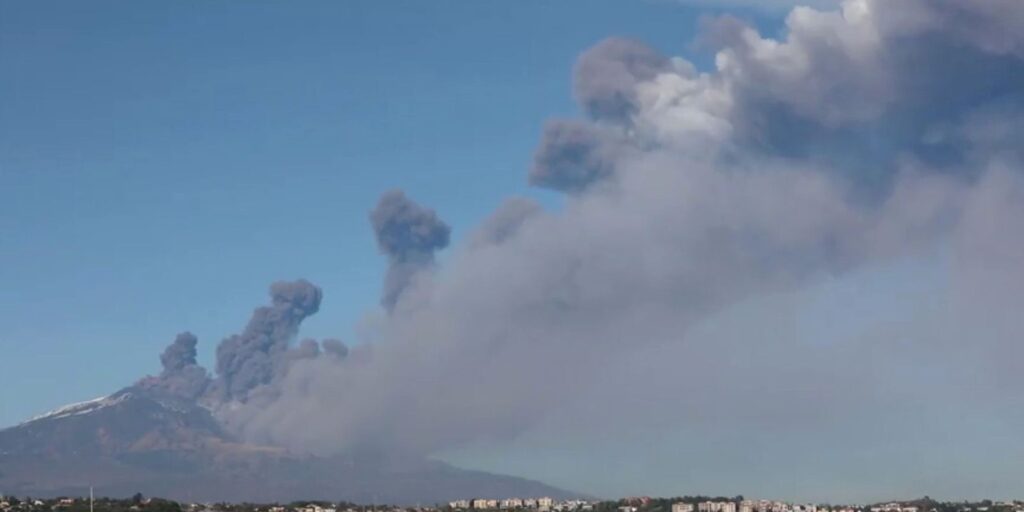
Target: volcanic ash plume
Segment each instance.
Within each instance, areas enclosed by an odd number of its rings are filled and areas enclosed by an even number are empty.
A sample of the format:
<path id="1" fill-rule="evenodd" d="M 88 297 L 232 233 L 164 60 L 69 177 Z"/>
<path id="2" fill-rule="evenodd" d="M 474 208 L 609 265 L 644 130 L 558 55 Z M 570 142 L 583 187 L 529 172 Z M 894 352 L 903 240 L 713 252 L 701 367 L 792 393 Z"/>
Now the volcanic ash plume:
<path id="1" fill-rule="evenodd" d="M 435 252 L 446 247 L 449 243 L 450 227 L 439 219 L 435 211 L 421 206 L 411 200 L 401 191 L 393 190 L 383 195 L 370 215 L 371 223 L 381 252 L 388 257 L 389 266 L 387 271 L 381 303 L 389 310 L 393 309 L 403 293 L 412 283 L 418 273 L 433 266 Z"/>
<path id="2" fill-rule="evenodd" d="M 215 387 L 222 400 L 244 400 L 251 391 L 257 387 L 270 384 L 287 370 L 289 355 L 289 345 L 297 335 L 299 326 L 304 319 L 318 311 L 323 293 L 319 288 L 305 280 L 292 282 L 276 282 L 270 287 L 271 305 L 257 308 L 242 333 L 226 338 L 217 348 L 216 380 Z"/>
<path id="3" fill-rule="evenodd" d="M 443 269 L 421 280 L 449 241 L 450 229 L 431 211 L 396 191 L 385 194 L 369 216 L 379 247 L 389 264 L 382 301 L 389 314 L 375 320 L 372 338 L 348 351 L 329 341 L 314 358 L 312 346 L 289 349 L 302 319 L 318 310 L 320 290 L 305 281 L 273 286 L 273 305 L 258 309 L 244 332 L 221 343 L 213 388 L 221 399 L 237 401 L 234 424 L 244 436 L 314 453 L 370 448 L 431 454 L 477 442 L 502 443 L 559 423 L 614 431 L 618 417 L 687 429 L 694 437 L 721 436 L 740 453 L 775 446 L 774 439 L 729 434 L 722 426 L 744 425 L 748 432 L 808 431 L 845 443 L 822 443 L 838 458 L 882 435 L 868 418 L 900 418 L 931 427 L 906 445 L 953 436 L 943 428 L 962 428 L 976 438 L 1009 439 L 948 418 L 991 417 L 1024 433 L 1020 402 L 1021 373 L 1010 370 L 1001 354 L 1021 354 L 1021 315 L 1002 314 L 1024 291 L 1024 216 L 1020 215 L 1024 98 L 1024 3 L 1013 1 L 846 0 L 837 12 L 796 7 L 788 17 L 784 39 L 770 39 L 734 18 L 705 23 L 705 43 L 717 46 L 714 69 L 705 71 L 632 40 L 610 39 L 585 52 L 575 68 L 574 91 L 582 116 L 549 122 L 542 131 L 529 182 L 567 193 L 557 212 L 520 198 L 507 202 L 450 255 Z M 833 343 L 802 343 L 798 336 L 766 330 L 730 339 L 704 325 L 742 305 L 778 306 L 779 298 L 839 277 L 908 259 L 948 257 L 951 277 L 983 273 L 993 289 L 948 288 L 936 335 L 915 336 L 928 329 Z M 192 367 L 188 341 L 182 357 L 169 351 L 166 373 Z M 256 405 L 245 399 L 258 386 L 274 391 Z M 1018 434 L 1006 453 L 1024 453 Z M 1006 468 L 1020 475 L 1023 456 Z M 282 357 L 293 349 L 311 357 Z"/>
<path id="4" fill-rule="evenodd" d="M 210 383 L 208 372 L 197 363 L 196 353 L 197 340 L 196 336 L 189 332 L 184 332 L 177 335 L 175 339 L 159 357 L 163 368 L 159 376 L 142 379 L 140 385 L 175 398 L 193 401 L 202 396 L 206 391 Z"/>

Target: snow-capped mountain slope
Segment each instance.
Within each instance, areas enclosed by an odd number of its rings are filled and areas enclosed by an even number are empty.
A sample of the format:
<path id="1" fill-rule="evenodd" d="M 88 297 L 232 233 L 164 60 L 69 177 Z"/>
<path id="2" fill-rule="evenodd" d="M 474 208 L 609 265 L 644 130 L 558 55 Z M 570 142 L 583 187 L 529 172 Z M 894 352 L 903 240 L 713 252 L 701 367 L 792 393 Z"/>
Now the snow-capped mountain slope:
<path id="1" fill-rule="evenodd" d="M 0 432 L 0 489 L 11 493 L 38 496 L 83 494 L 91 486 L 102 495 L 127 496 L 137 493 L 193 501 L 288 501 L 302 499 L 347 500 L 365 502 L 376 500 L 398 503 L 430 503 L 474 495 L 535 495 L 572 496 L 565 492 L 528 480 L 460 469 L 420 457 L 361 453 L 324 457 L 290 454 L 279 448 L 242 443 L 223 430 L 208 410 L 195 403 L 183 402 L 141 386 L 131 386 L 108 396 L 65 406 Z"/>
<path id="2" fill-rule="evenodd" d="M 12 456 L 16 455 L 40 458 L 59 457 L 69 453 L 79 455 L 102 456 L 138 452 L 156 449 L 197 450 L 211 442 L 231 441 L 207 410 L 195 405 L 173 403 L 143 389 L 130 387 L 105 397 L 61 407 L 0 432 L 0 455 Z"/>
<path id="3" fill-rule="evenodd" d="M 131 397 L 130 392 L 116 396 L 103 396 L 90 400 L 66 405 L 53 410 L 33 417 L 18 426 L 25 425 L 37 421 L 48 419 L 57 419 L 69 416 L 87 414 L 108 407 L 116 405 L 126 399 Z"/>

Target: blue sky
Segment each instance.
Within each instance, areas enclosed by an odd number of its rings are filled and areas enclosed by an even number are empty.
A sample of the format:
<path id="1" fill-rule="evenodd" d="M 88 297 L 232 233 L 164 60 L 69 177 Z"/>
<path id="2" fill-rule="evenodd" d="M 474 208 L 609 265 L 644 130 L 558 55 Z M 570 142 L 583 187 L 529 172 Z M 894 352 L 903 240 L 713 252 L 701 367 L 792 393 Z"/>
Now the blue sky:
<path id="1" fill-rule="evenodd" d="M 699 15 L 711 12 L 669 2 L 539 1 L 515 2 L 447 2 L 442 7 L 426 2 L 304 2 L 301 8 L 279 2 L 136 3 L 132 2 L 25 2 L 0 5 L 0 213 L 0 349 L 7 355 L 0 401 L 0 425 L 10 425 L 53 406 L 102 395 L 158 369 L 157 352 L 181 330 L 190 329 L 200 337 L 201 360 L 209 364 L 217 341 L 240 329 L 252 308 L 264 302 L 267 285 L 273 280 L 306 277 L 325 288 L 323 311 L 304 324 L 304 335 L 352 339 L 353 324 L 376 305 L 384 265 L 367 224 L 367 213 L 381 192 L 395 186 L 434 208 L 453 226 L 456 239 L 507 195 L 523 193 L 552 205 L 556 196 L 528 188 L 524 176 L 544 118 L 576 113 L 569 91 L 571 66 L 579 52 L 609 34 L 636 36 L 670 54 L 688 54 L 706 66 L 709 56 L 691 51 Z M 746 11 L 741 14 L 769 28 L 778 23 L 777 14 Z"/>

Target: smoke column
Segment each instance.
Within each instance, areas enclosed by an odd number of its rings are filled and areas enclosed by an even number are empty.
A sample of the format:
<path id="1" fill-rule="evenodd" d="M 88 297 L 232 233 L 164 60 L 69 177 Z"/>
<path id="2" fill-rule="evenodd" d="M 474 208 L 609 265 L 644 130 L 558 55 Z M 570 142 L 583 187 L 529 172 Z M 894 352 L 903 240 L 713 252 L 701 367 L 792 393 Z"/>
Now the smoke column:
<path id="1" fill-rule="evenodd" d="M 291 348 L 301 321 L 319 308 L 320 290 L 306 281 L 274 284 L 271 305 L 257 309 L 244 331 L 220 343 L 213 397 L 231 403 L 230 423 L 239 435 L 308 453 L 340 453 L 365 448 L 429 455 L 476 443 L 509 443 L 544 429 L 600 428 L 626 434 L 637 426 L 620 418 L 685 428 L 696 439 L 719 438 L 722 453 L 707 453 L 708 471 L 730 454 L 747 463 L 751 449 L 782 456 L 766 433 L 795 433 L 793 457 L 826 449 L 838 459 L 898 435 L 917 456 L 957 435 L 1008 440 L 999 453 L 1024 453 L 1021 374 L 1009 363 L 1023 358 L 1020 316 L 1009 312 L 1024 290 L 1024 175 L 1024 153 L 1024 4 L 1013 0 L 970 2 L 845 0 L 838 10 L 792 9 L 782 39 L 765 38 L 754 28 L 729 16 L 705 22 L 703 40 L 716 50 L 714 69 L 705 70 L 632 40 L 612 38 L 583 53 L 574 69 L 573 89 L 582 115 L 545 124 L 527 179 L 534 185 L 566 193 L 563 206 L 552 212 L 524 198 L 508 200 L 454 249 L 442 272 L 435 272 L 435 252 L 448 246 L 451 230 L 435 213 L 395 190 L 382 195 L 369 220 L 388 267 L 381 303 L 389 314 L 368 317 L 373 336 L 348 348 L 331 340 Z M 780 300 L 834 279 L 907 259 L 937 257 L 952 253 L 943 313 L 929 322 L 842 343 L 805 344 L 782 332 L 714 333 L 707 327 L 719 315 L 752 303 L 772 312 Z M 194 340 L 182 339 L 163 357 L 167 375 L 194 366 Z M 954 419 L 991 416 L 1017 435 L 998 437 L 998 430 Z M 877 426 L 895 417 L 923 427 L 910 436 Z M 930 467 L 951 467 L 939 456 L 926 455 Z M 1019 475 L 1022 457 L 1004 466 Z"/>
<path id="2" fill-rule="evenodd" d="M 449 243 L 450 227 L 440 220 L 434 210 L 422 207 L 408 198 L 402 191 L 392 190 L 383 195 L 369 216 L 380 250 L 388 259 L 389 265 L 385 279 L 384 290 L 381 300 L 382 305 L 390 311 L 394 308 L 404 292 L 412 283 L 418 273 L 433 266 L 435 252 L 446 247 Z"/>

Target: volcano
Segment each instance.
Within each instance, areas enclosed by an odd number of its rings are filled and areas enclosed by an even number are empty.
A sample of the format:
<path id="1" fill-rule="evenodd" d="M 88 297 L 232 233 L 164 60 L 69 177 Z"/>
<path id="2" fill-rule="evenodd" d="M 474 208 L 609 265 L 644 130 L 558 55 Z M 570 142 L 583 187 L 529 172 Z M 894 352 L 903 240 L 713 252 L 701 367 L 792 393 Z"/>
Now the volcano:
<path id="1" fill-rule="evenodd" d="M 196 361 L 197 338 L 189 332 L 180 333 L 160 356 L 163 371 L 108 396 L 65 406 L 0 432 L 0 490 L 7 494 L 45 496 L 85 494 L 90 487 L 105 496 L 128 496 L 139 493 L 184 501 L 283 502 L 298 500 L 350 501 L 358 503 L 427 504 L 472 497 L 570 497 L 570 493 L 534 481 L 459 468 L 423 456 L 401 453 L 390 445 L 355 444 L 358 453 L 331 453 L 328 457 L 292 452 L 280 447 L 257 444 L 228 429 L 213 411 L 215 407 L 256 407 L 249 398 L 272 396 L 296 361 L 320 358 L 329 365 L 346 365 L 347 348 L 338 340 L 306 340 L 294 345 L 301 321 L 319 309 L 322 290 L 305 280 L 273 283 L 270 288 L 271 304 L 256 308 L 242 333 L 225 338 L 217 348 L 217 375 L 212 378 Z"/>
<path id="2" fill-rule="evenodd" d="M 424 457 L 375 454 L 346 454 L 321 457 L 288 453 L 285 449 L 242 442 L 224 430 L 208 410 L 194 402 L 177 399 L 137 385 L 97 399 L 63 407 L 0 431 L 0 488 L 5 494 L 38 496 L 85 495 L 91 485 L 99 495 L 129 496 L 137 492 L 189 502 L 233 501 L 264 502 L 287 502 L 297 500 L 325 500 L 363 503 L 426 504 L 471 497 L 538 496 L 571 497 L 570 493 L 535 481 L 463 469 Z"/>

